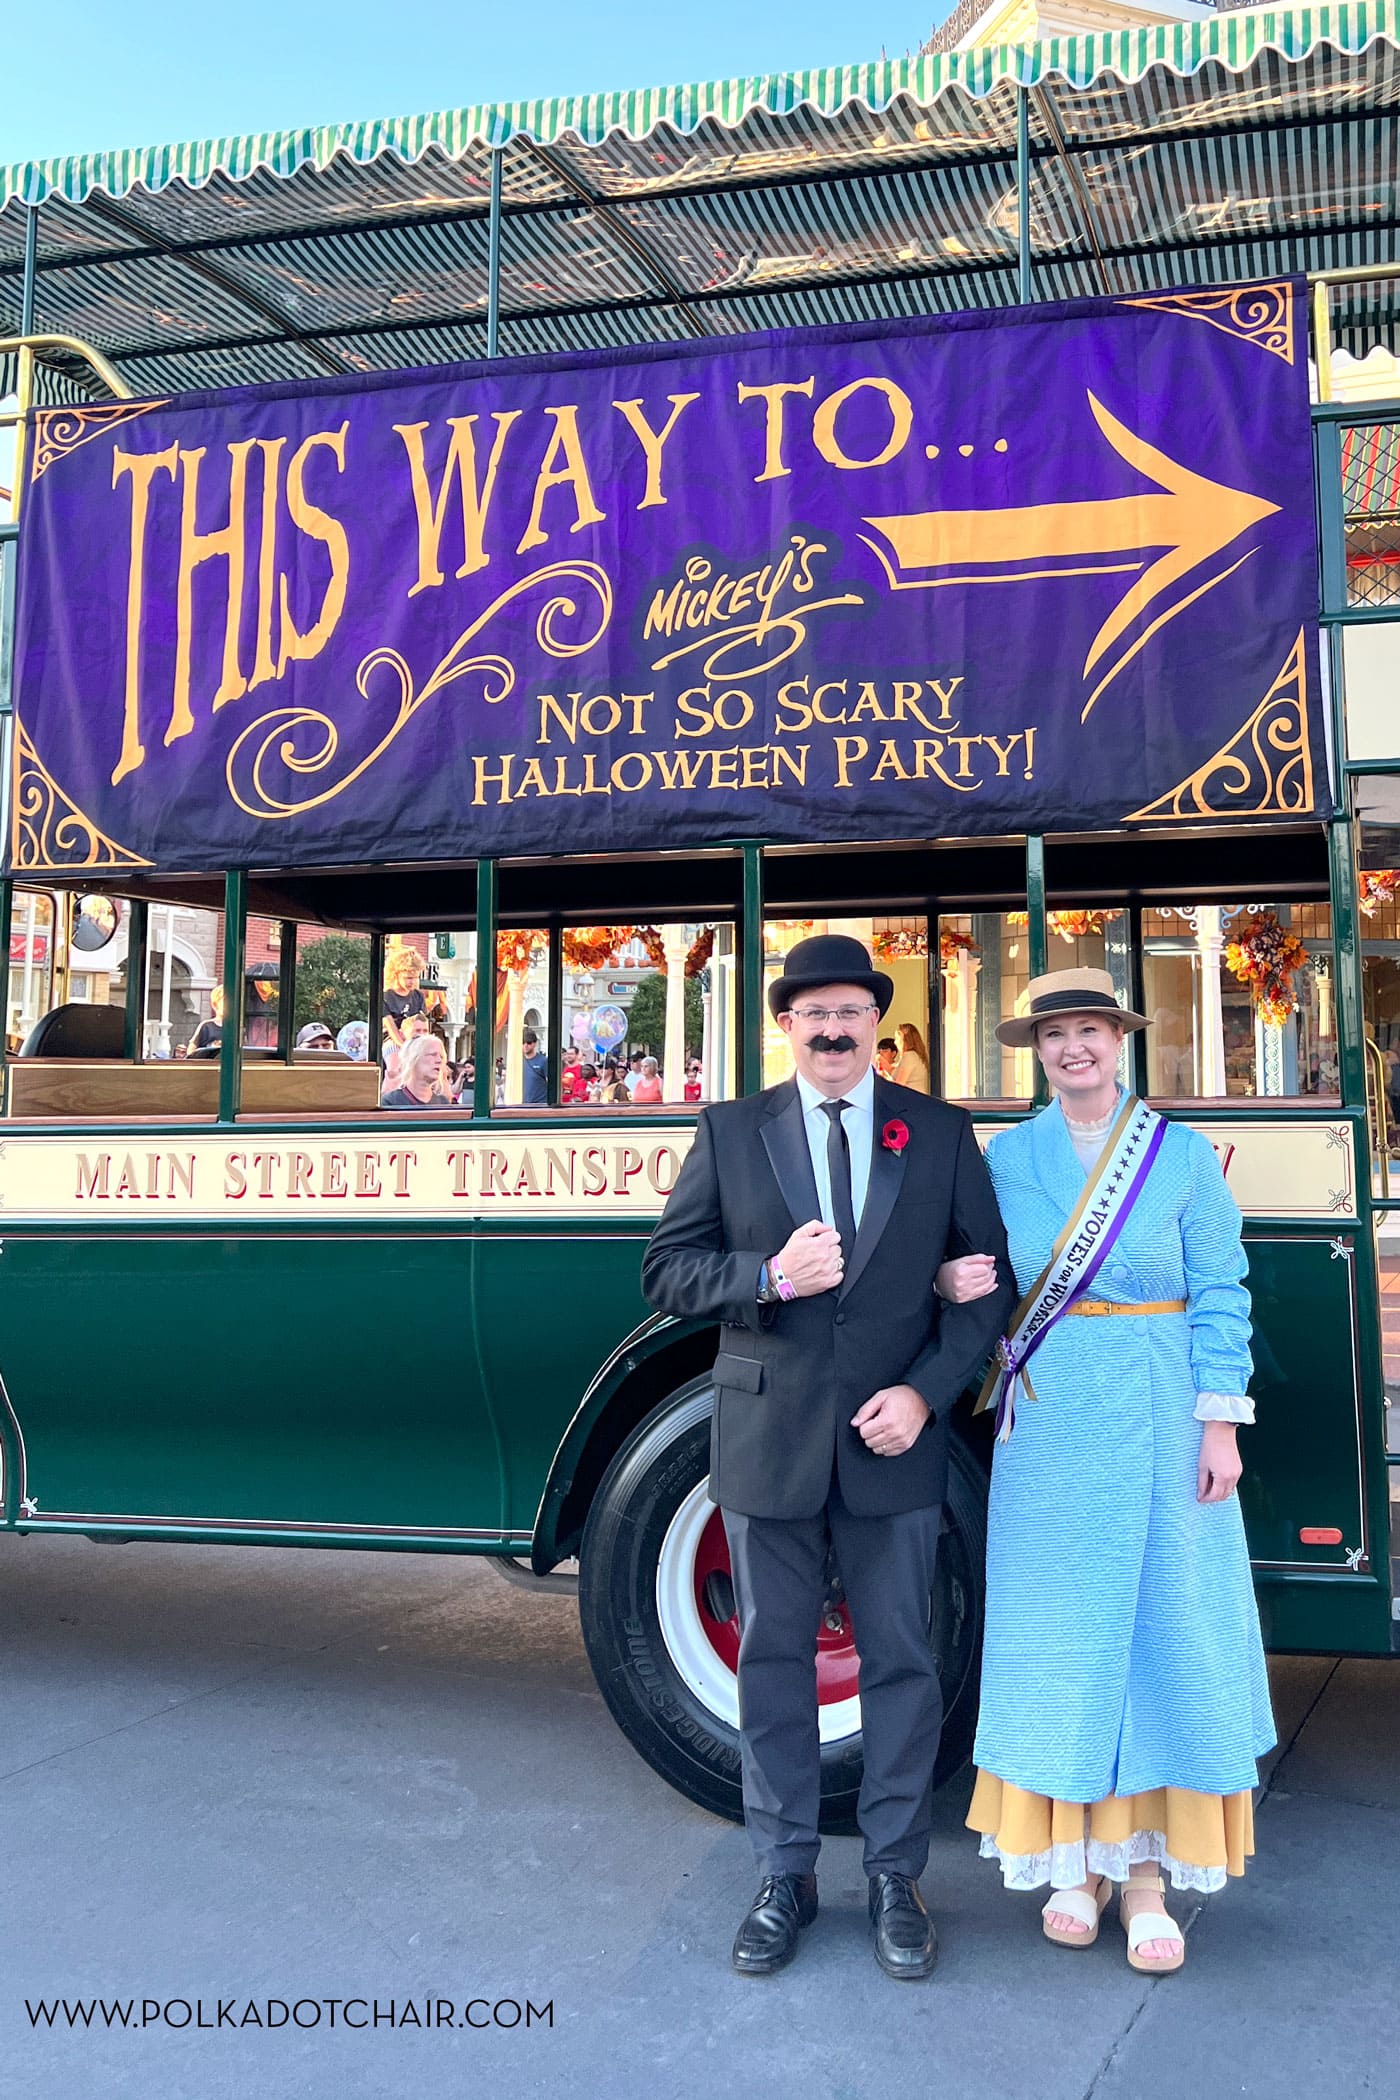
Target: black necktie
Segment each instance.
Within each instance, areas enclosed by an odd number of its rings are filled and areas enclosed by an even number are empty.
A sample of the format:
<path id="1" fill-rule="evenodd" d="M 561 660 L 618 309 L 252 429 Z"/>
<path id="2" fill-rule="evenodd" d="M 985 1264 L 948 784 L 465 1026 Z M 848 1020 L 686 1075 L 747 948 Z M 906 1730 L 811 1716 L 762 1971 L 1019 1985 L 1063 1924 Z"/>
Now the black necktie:
<path id="1" fill-rule="evenodd" d="M 827 1152 L 833 1222 L 840 1233 L 844 1260 L 849 1266 L 856 1237 L 856 1228 L 853 1206 L 849 1146 L 841 1119 L 842 1111 L 852 1104 L 843 1099 L 820 1103 L 829 1120 Z"/>

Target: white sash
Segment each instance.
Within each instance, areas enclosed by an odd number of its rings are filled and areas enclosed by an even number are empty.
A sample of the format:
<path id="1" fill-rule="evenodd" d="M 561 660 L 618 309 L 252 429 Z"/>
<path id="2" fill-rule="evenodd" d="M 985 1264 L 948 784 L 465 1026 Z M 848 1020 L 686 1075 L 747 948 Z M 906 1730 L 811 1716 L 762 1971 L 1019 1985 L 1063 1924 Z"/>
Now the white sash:
<path id="1" fill-rule="evenodd" d="M 1081 1196 L 1057 1238 L 1049 1261 L 1018 1305 L 1006 1333 L 997 1345 L 996 1359 L 986 1379 L 975 1412 L 996 1406 L 997 1441 L 1006 1442 L 1013 1428 L 1018 1387 L 1030 1401 L 1037 1399 L 1026 1369 L 1031 1356 L 1072 1303 L 1087 1290 L 1122 1231 L 1160 1149 L 1167 1129 L 1165 1119 L 1136 1098 L 1127 1096 Z"/>

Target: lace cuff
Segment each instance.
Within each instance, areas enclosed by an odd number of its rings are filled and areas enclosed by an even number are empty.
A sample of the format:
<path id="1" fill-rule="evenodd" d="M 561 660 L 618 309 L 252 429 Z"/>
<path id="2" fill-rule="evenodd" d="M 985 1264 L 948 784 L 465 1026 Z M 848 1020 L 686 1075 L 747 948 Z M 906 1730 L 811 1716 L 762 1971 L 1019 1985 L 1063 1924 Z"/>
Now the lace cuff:
<path id="1" fill-rule="evenodd" d="M 1198 1395 L 1194 1413 L 1196 1419 L 1202 1421 L 1221 1421 L 1251 1426 L 1255 1420 L 1255 1403 L 1249 1396 L 1229 1396 L 1211 1392 L 1204 1392 Z"/>

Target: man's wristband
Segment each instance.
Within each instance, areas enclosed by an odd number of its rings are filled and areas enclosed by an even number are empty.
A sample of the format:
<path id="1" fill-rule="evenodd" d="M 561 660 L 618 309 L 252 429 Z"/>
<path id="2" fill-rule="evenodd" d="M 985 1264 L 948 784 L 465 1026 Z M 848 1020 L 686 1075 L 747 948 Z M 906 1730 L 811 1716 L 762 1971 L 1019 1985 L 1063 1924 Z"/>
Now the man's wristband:
<path id="1" fill-rule="evenodd" d="M 766 1265 L 769 1281 L 776 1291 L 778 1298 L 784 1302 L 794 1302 L 799 1295 L 783 1271 L 777 1257 L 771 1257 Z"/>

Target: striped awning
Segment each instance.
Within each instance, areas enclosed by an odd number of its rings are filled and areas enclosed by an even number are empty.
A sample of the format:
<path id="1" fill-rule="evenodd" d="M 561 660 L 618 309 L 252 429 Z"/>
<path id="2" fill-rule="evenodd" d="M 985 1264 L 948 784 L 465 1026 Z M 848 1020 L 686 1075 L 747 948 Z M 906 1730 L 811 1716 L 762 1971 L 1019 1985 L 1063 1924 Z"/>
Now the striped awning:
<path id="1" fill-rule="evenodd" d="M 26 204 L 38 206 L 37 326 L 92 341 L 141 393 L 411 366 L 484 354 L 490 152 L 503 149 L 502 352 L 511 355 L 1016 302 L 1018 93 L 1028 90 L 1032 146 L 1031 237 L 1037 297 L 1062 298 L 1363 265 L 1397 258 L 1400 0 L 1330 8 L 1240 12 L 1150 29 L 679 88 L 450 111 L 421 117 L 78 157 L 0 170 L 0 334 L 17 330 Z M 1400 338 L 1400 287 L 1349 287 L 1335 298 L 1336 340 L 1357 355 Z"/>

